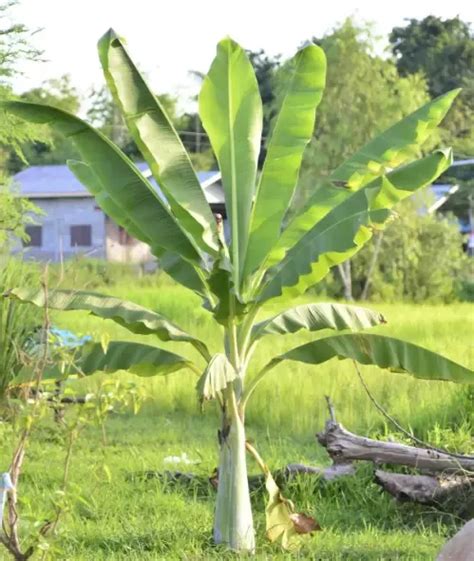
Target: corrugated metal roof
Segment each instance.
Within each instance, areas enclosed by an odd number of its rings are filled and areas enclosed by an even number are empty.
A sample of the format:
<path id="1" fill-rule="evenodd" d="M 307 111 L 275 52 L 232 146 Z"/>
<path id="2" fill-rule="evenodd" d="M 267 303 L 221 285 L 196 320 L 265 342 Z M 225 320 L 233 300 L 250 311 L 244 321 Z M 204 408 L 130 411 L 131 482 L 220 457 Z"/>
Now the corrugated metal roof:
<path id="1" fill-rule="evenodd" d="M 454 167 L 468 165 L 473 165 L 474 163 L 474 158 L 470 158 L 472 159 L 457 160 L 452 163 L 451 167 Z"/>
<path id="2" fill-rule="evenodd" d="M 451 189 L 453 188 L 453 184 L 432 184 L 431 189 L 436 198 L 440 198 L 448 194 Z"/>
<path id="3" fill-rule="evenodd" d="M 66 165 L 39 165 L 37 166 L 31 166 L 17 173 L 13 178 L 21 196 L 32 198 L 54 198 L 77 197 L 88 197 L 92 196 L 87 190 L 76 178 Z M 220 172 L 214 170 L 196 173 L 206 193 L 209 187 L 214 186 L 209 202 L 223 202 L 223 194 L 222 200 L 216 201 L 217 191 L 219 188 L 215 185 L 221 178 Z M 141 172 L 146 172 L 149 168 L 147 162 L 139 162 L 135 164 Z M 163 196 L 158 186 L 151 178 L 150 181 L 155 187 L 160 196 Z"/>
<path id="4" fill-rule="evenodd" d="M 46 195 L 57 196 L 76 196 L 80 195 L 89 196 L 87 191 L 71 172 L 66 165 L 45 165 L 43 166 L 32 166 L 21 171 L 15 175 L 13 179 L 16 186 L 18 187 L 20 195 L 32 198 L 36 196 L 41 197 Z"/>

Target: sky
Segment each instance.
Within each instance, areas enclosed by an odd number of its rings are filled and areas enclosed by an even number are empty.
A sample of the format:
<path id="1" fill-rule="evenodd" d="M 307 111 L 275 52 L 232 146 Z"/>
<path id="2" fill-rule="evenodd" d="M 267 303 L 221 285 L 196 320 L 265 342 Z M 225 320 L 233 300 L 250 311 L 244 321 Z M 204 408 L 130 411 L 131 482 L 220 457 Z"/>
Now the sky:
<path id="1" fill-rule="evenodd" d="M 320 36 L 351 15 L 360 21 L 373 21 L 376 33 L 385 38 L 394 26 L 403 25 L 405 17 L 420 19 L 430 14 L 446 18 L 458 15 L 466 21 L 474 21 L 474 3 L 466 0 L 441 1 L 437 0 L 329 0 L 173 0 L 21 0 L 14 12 L 15 19 L 33 29 L 41 29 L 32 40 L 34 45 L 44 51 L 45 62 L 36 62 L 22 65 L 23 75 L 14 78 L 13 85 L 18 93 L 39 85 L 47 78 L 54 78 L 69 72 L 75 85 L 84 96 L 94 86 L 103 85 L 103 79 L 96 51 L 97 40 L 111 26 L 127 41 L 129 52 L 145 73 L 156 93 L 171 92 L 185 103 L 200 89 L 196 79 L 189 75 L 189 70 L 207 71 L 215 52 L 216 43 L 227 34 L 248 49 L 256 50 L 262 48 L 271 55 L 291 56 L 300 44 L 313 36 Z"/>

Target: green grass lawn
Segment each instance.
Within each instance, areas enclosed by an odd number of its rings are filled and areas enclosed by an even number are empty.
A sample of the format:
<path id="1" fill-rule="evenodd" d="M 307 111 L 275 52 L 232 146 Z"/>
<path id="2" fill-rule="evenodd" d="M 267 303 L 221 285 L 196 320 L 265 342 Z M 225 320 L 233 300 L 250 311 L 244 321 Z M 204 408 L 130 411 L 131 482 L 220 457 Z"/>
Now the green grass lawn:
<path id="1" fill-rule="evenodd" d="M 317 368 L 297 363 L 282 363 L 265 378 L 256 391 L 248 408 L 247 419 L 250 427 L 257 426 L 303 436 L 312 433 L 325 422 L 326 414 L 324 395 L 330 395 L 335 404 L 341 421 L 356 431 L 372 431 L 381 425 L 380 415 L 371 406 L 350 362 L 334 360 Z M 470 367 L 474 367 L 474 304 L 460 303 L 449 305 L 371 304 L 367 305 L 384 313 L 388 323 L 371 331 L 406 339 L 441 353 Z M 449 404 L 457 401 L 460 394 L 459 387 L 452 384 L 415 380 L 405 375 L 386 373 L 372 367 L 363 367 L 363 373 L 376 398 L 403 423 L 422 433 L 438 425 L 445 426 L 458 421 L 463 412 Z M 164 285 L 161 289 L 146 288 L 134 289 L 115 287 L 108 292 L 162 312 L 188 331 L 207 342 L 212 352 L 222 350 L 222 334 L 213 322 L 210 314 L 201 307 L 198 298 L 181 287 Z M 151 399 L 145 408 L 147 412 L 182 411 L 192 414 L 196 413 L 195 375 L 190 372 L 179 372 L 170 376 L 143 380 Z M 105 321 L 80 312 L 55 314 L 53 318 L 57 324 L 83 334 L 89 334 L 98 340 L 106 332 L 111 339 L 131 339 L 158 345 L 195 359 L 198 364 L 202 361 L 192 347 L 177 343 L 164 344 L 155 337 L 131 335 L 128 331 L 109 320 Z M 250 371 L 250 377 L 273 356 L 300 344 L 324 335 L 301 332 L 292 335 L 265 337 L 253 356 Z M 262 319 L 278 311 L 271 308 L 261 314 Z M 295 303 L 311 300 L 307 296 Z"/>
<path id="2" fill-rule="evenodd" d="M 60 528 L 59 550 L 54 558 L 87 561 L 100 560 L 221 559 L 234 557 L 211 545 L 211 530 L 215 492 L 205 484 L 179 487 L 153 479 L 145 480 L 140 475 L 143 471 L 173 469 L 193 472 L 207 478 L 216 464 L 215 424 L 209 416 L 182 416 L 178 413 L 162 413 L 136 416 L 113 416 L 108 424 L 108 446 L 103 448 L 98 430 L 89 429 L 78 441 L 71 472 L 71 489 L 77 496 L 73 509 L 66 515 Z M 372 469 L 363 465 L 356 477 L 325 484 L 316 480 L 298 479 L 285 488 L 285 494 L 295 502 L 297 508 L 317 518 L 324 530 L 305 540 L 299 556 L 282 553 L 277 545 L 270 545 L 264 538 L 264 492 L 254 492 L 253 498 L 259 547 L 257 559 L 372 560 L 431 560 L 447 536 L 454 532 L 458 520 L 426 507 L 396 504 L 372 482 Z M 31 520 L 44 520 L 51 516 L 49 509 L 51 498 L 61 479 L 64 451 L 57 439 L 53 423 L 45 423 L 29 450 L 20 490 L 27 503 L 22 505 L 22 512 L 28 512 Z M 309 433 L 306 438 L 296 438 L 289 432 L 251 429 L 252 437 L 272 468 L 290 461 L 324 464 L 328 460 Z M 171 466 L 164 461 L 165 457 L 184 453 L 199 464 L 188 466 Z M 250 472 L 259 472 L 250 460 Z"/>
<path id="3" fill-rule="evenodd" d="M 136 380 L 145 387 L 148 398 L 139 415 L 111 415 L 108 424 L 108 446 L 102 447 L 100 430 L 89 428 L 78 440 L 71 473 L 71 485 L 79 497 L 61 525 L 58 559 L 84 560 L 229 559 L 234 557 L 212 546 L 211 538 L 214 492 L 206 485 L 179 487 L 153 479 L 147 481 L 135 475 L 146 470 L 180 469 L 208 477 L 217 464 L 216 419 L 212 403 L 200 414 L 194 387 L 197 379 L 193 373 L 181 372 L 163 378 Z M 316 517 L 324 530 L 305 542 L 299 554 L 283 554 L 277 546 L 266 543 L 264 535 L 264 493 L 253 494 L 258 540 L 257 559 L 374 560 L 432 560 L 443 541 L 456 530 L 461 521 L 454 516 L 425 507 L 395 503 L 373 483 L 371 466 L 361 466 L 357 477 L 329 483 L 305 479 L 292 481 L 285 491 L 299 509 Z M 392 431 L 371 405 L 350 363 L 333 361 L 319 368 L 290 363 L 277 367 L 258 388 L 248 411 L 248 434 L 272 469 L 293 461 L 323 466 L 329 459 L 313 437 L 326 420 L 324 395 L 331 395 L 339 418 L 350 430 L 366 434 L 386 436 Z M 398 420 L 432 442 L 472 452 L 473 398 L 465 388 L 446 383 L 415 381 L 402 374 L 387 374 L 368 367 L 362 369 L 375 396 Z M 389 323 L 376 331 L 407 338 L 474 368 L 472 333 L 474 306 L 467 304 L 414 306 L 406 304 L 371 306 L 383 312 Z M 32 519 L 46 517 L 50 497 L 60 482 L 64 452 L 53 424 L 45 421 L 28 453 L 21 485 L 24 512 L 32 511 Z M 206 340 L 212 349 L 218 349 L 222 334 L 211 324 L 210 317 L 188 293 L 176 287 L 164 285 L 157 291 L 150 288 L 129 289 L 118 286 L 108 291 L 162 311 L 184 328 Z M 113 338 L 142 340 L 163 345 L 153 338 L 133 336 L 119 326 L 79 313 L 53 314 L 55 324 L 99 338 L 105 331 Z M 303 333 L 280 338 L 268 336 L 255 355 L 255 366 L 261 365 L 273 355 L 311 338 Z M 169 466 L 163 459 L 185 453 L 198 464 Z M 90 391 L 101 381 L 99 375 L 73 384 L 80 392 Z M 175 344 L 166 347 L 198 359 L 190 348 Z M 1 456 L 8 459 L 8 443 L 2 443 Z M 250 472 L 259 472 L 249 459 Z M 131 378 L 125 372 L 116 375 Z"/>

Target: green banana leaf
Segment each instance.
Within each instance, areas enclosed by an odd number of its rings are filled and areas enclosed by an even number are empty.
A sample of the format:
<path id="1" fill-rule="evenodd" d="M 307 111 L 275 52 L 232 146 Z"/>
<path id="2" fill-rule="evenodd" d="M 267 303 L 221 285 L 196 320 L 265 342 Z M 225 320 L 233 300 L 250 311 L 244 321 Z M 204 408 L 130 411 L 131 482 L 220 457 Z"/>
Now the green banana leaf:
<path id="1" fill-rule="evenodd" d="M 389 210 L 370 211 L 370 204 L 375 195 L 374 191 L 367 189 L 363 189 L 335 209 L 312 229 L 292 248 L 288 251 L 284 259 L 273 268 L 268 271 L 268 277 L 257 297 L 259 303 L 278 296 L 293 297 L 305 292 L 308 288 L 323 278 L 333 266 L 346 260 L 358 251 L 372 237 L 372 230 L 375 225 L 383 224 L 390 216 Z"/>
<path id="2" fill-rule="evenodd" d="M 227 214 L 230 223 L 231 237 L 231 253 L 234 287 L 239 290 L 248 242 L 250 215 L 255 188 L 258 157 L 260 148 L 262 124 L 262 104 L 254 71 L 246 53 L 237 43 L 228 38 L 218 43 L 217 54 L 203 83 L 199 98 L 200 115 L 220 167 L 225 195 Z"/>
<path id="3" fill-rule="evenodd" d="M 184 258 L 199 264 L 201 256 L 198 251 L 154 189 L 133 164 L 113 143 L 98 131 L 77 117 L 62 110 L 39 104 L 14 101 L 0 103 L 5 110 L 25 120 L 35 123 L 48 125 L 71 140 L 77 148 L 83 161 L 90 167 L 114 202 L 135 226 L 136 231 L 140 231 L 151 241 L 151 245 L 163 248 L 179 254 Z"/>
<path id="4" fill-rule="evenodd" d="M 196 366 L 188 359 L 154 346 L 128 341 L 113 341 L 105 348 L 99 343 L 86 344 L 79 352 L 75 354 L 73 364 L 65 365 L 64 370 L 57 364 L 46 367 L 42 377 L 43 381 L 67 379 L 70 375 L 91 375 L 97 372 L 104 372 L 111 373 L 121 370 L 125 370 L 138 376 L 149 377 L 157 375 L 166 375 L 184 368 L 190 368 L 197 371 Z M 23 368 L 15 379 L 12 385 L 18 385 L 33 382 L 35 375 L 31 368 Z"/>
<path id="5" fill-rule="evenodd" d="M 113 219 L 116 223 L 124 228 L 129 234 L 137 239 L 150 245 L 151 250 L 154 255 L 163 251 L 161 248 L 153 246 L 153 242 L 149 237 L 144 234 L 139 225 L 134 223 L 125 212 L 123 208 L 113 200 L 104 188 L 99 178 L 94 172 L 91 167 L 82 161 L 72 160 L 67 160 L 67 166 L 74 175 L 89 191 L 94 197 L 97 203 L 107 216 Z"/>
<path id="6" fill-rule="evenodd" d="M 205 370 L 197 382 L 196 389 L 200 400 L 208 400 L 215 399 L 231 382 L 237 378 L 237 375 L 233 367 L 225 355 L 220 352 L 212 357 Z"/>
<path id="7" fill-rule="evenodd" d="M 271 252 L 266 262 L 266 267 L 272 266 L 283 258 L 287 250 L 292 247 L 313 227 L 334 209 L 353 195 L 353 191 L 346 188 L 337 187 L 326 181 L 320 184 L 301 211 L 290 222 L 283 232 L 278 242 Z M 386 208 L 392 208 L 395 204 L 409 196 L 415 191 L 434 182 L 452 163 L 453 158 L 451 149 L 436 151 L 432 154 L 414 161 L 387 174 L 384 191 L 392 201 L 388 200 Z M 377 178 L 367 185 L 367 187 L 381 185 L 382 178 Z M 394 186 L 391 189 L 389 183 Z"/>
<path id="8" fill-rule="evenodd" d="M 207 280 L 203 270 L 189 262 L 184 260 L 177 254 L 170 252 L 163 251 L 157 255 L 160 269 L 164 270 L 176 282 L 193 291 L 201 297 L 205 299 L 209 299 L 209 288 Z"/>
<path id="9" fill-rule="evenodd" d="M 133 333 L 145 335 L 153 334 L 163 341 L 171 341 L 186 342 L 192 344 L 207 361 L 211 357 L 205 343 L 185 332 L 164 316 L 158 313 L 131 302 L 114 297 L 86 291 L 64 290 L 51 290 L 46 293 L 43 289 L 14 288 L 7 293 L 8 296 L 24 303 L 30 303 L 40 307 L 47 305 L 49 309 L 65 311 L 77 310 L 88 311 L 93 315 L 105 319 L 109 319 L 124 327 Z"/>
<path id="10" fill-rule="evenodd" d="M 299 172 L 304 151 L 313 134 L 317 108 L 322 98 L 326 75 L 326 58 L 322 48 L 311 44 L 298 51 L 291 63 L 291 70 L 286 79 L 286 87 L 282 96 L 281 106 L 272 131 L 262 172 L 260 177 L 251 217 L 249 245 L 246 255 L 244 274 L 250 273 L 256 269 L 279 238 L 282 220 L 292 199 L 297 183 Z"/>
<path id="11" fill-rule="evenodd" d="M 97 203 L 104 212 L 132 236 L 150 245 L 151 252 L 159 260 L 159 267 L 177 282 L 192 290 L 204 299 L 208 290 L 205 273 L 200 268 L 196 271 L 196 266 L 183 259 L 177 254 L 167 251 L 162 248 L 154 246 L 152 240 L 145 236 L 138 226 L 130 220 L 123 211 L 110 197 L 91 168 L 83 162 L 68 159 L 67 164 L 69 168 L 79 181 L 85 185 L 94 196 Z"/>
<path id="12" fill-rule="evenodd" d="M 391 215 L 390 210 L 396 203 L 407 197 L 416 190 L 429 184 L 448 168 L 452 161 L 452 152 L 448 151 L 440 151 L 395 170 L 386 176 L 376 179 L 358 191 L 339 193 L 332 199 L 338 202 L 334 208 L 324 214 L 314 204 L 314 215 L 322 216 L 313 227 L 304 233 L 302 220 L 292 229 L 285 242 L 273 252 L 273 259 L 282 254 L 283 258 L 278 264 L 269 270 L 266 282 L 257 299 L 261 301 L 282 295 L 297 296 L 324 277 L 332 266 L 339 264 L 352 256 L 370 239 L 373 229 L 380 229 Z M 291 239 L 296 239 L 299 235 L 303 236 L 285 253 L 284 247 Z M 309 221 L 311 212 L 307 211 L 303 220 Z M 324 209 L 328 206 L 324 201 Z"/>
<path id="13" fill-rule="evenodd" d="M 350 188 L 359 188 L 375 178 L 417 156 L 420 147 L 427 139 L 442 121 L 461 89 L 457 89 L 448 92 L 429 102 L 377 136 L 337 168 L 331 175 L 332 181 L 339 181 L 347 183 Z"/>
<path id="14" fill-rule="evenodd" d="M 98 45 L 99 55 L 107 83 L 116 103 L 123 113 L 126 123 L 135 142 L 148 163 L 155 179 L 166 196 L 172 210 L 181 225 L 194 239 L 203 250 L 215 255 L 218 249 L 216 223 L 213 215 L 192 165 L 189 156 L 173 126 L 157 97 L 151 90 L 134 64 L 120 39 L 113 30 L 109 30 L 100 40 Z"/>
<path id="15" fill-rule="evenodd" d="M 165 375 L 187 367 L 195 369 L 193 363 L 187 359 L 178 355 L 154 346 L 134 342 L 122 341 L 113 341 L 104 349 L 100 343 L 84 349 L 84 353 L 78 363 L 78 367 L 83 375 L 89 375 L 101 371 L 110 373 L 120 370 L 126 370 L 139 376 L 148 377 L 159 375 Z"/>
<path id="16" fill-rule="evenodd" d="M 374 365 L 391 371 L 410 374 L 417 378 L 429 380 L 441 380 L 462 383 L 474 383 L 474 371 L 467 368 L 425 348 L 390 337 L 374 334 L 351 333 L 331 336 L 319 339 L 295 348 L 273 359 L 266 368 L 267 370 L 284 360 L 289 360 L 312 364 L 321 364 L 335 357 L 339 359 L 351 359 L 363 365 Z"/>
<path id="17" fill-rule="evenodd" d="M 300 305 L 285 311 L 255 325 L 252 330 L 252 341 L 255 341 L 266 335 L 273 334 L 290 334 L 305 329 L 311 332 L 325 329 L 342 330 L 348 329 L 355 330 L 366 329 L 386 322 L 382 314 L 362 307 L 342 304 L 328 303 L 317 303 Z"/>

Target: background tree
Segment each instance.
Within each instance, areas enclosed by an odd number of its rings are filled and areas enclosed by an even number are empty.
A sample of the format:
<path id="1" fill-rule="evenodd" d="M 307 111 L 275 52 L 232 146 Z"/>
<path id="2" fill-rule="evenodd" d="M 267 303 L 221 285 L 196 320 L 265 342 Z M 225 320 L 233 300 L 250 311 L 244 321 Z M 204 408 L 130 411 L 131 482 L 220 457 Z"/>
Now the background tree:
<path id="1" fill-rule="evenodd" d="M 454 217 L 426 213 L 426 206 L 430 202 L 424 201 L 421 208 L 421 200 L 412 200 L 402 203 L 398 219 L 388 226 L 382 236 L 378 234 L 375 242 L 364 247 L 351 261 L 352 285 L 354 299 L 370 299 L 376 301 L 401 301 L 406 300 L 414 302 L 439 301 L 449 302 L 456 298 L 469 272 L 468 260 L 462 248 L 462 237 Z M 326 282 L 326 291 L 329 296 L 339 298 L 343 293 L 341 278 L 333 273 Z"/>
<path id="2" fill-rule="evenodd" d="M 103 86 L 99 88 L 92 88 L 88 100 L 87 118 L 89 122 L 110 138 L 113 142 L 119 146 L 131 157 L 138 156 L 136 147 L 135 147 L 126 127 L 120 112 L 113 102 L 109 91 Z"/>
<path id="3" fill-rule="evenodd" d="M 35 223 L 33 215 L 41 213 L 39 209 L 27 199 L 17 196 L 13 189 L 8 185 L 0 185 L 0 260 L 3 254 L 9 254 L 10 244 L 15 238 L 24 241 L 28 239 L 25 228 L 27 224 Z"/>
<path id="4" fill-rule="evenodd" d="M 328 61 L 328 68 L 326 90 L 318 113 L 317 124 L 312 142 L 305 156 L 299 187 L 294 204 L 297 209 L 314 191 L 321 179 L 375 135 L 415 109 L 429 99 L 426 82 L 420 73 L 401 78 L 394 63 L 374 54 L 375 37 L 370 26 L 360 26 L 349 19 L 325 37 L 313 39 L 325 50 Z M 345 299 L 352 299 L 351 278 L 351 263 L 348 259 L 339 269 L 344 286 Z M 280 83 L 284 85 L 287 64 L 280 71 Z"/>
<path id="5" fill-rule="evenodd" d="M 428 83 L 430 95 L 434 97 L 457 86 L 463 88 L 445 122 L 441 135 L 444 143 L 453 146 L 458 159 L 474 157 L 474 36 L 471 24 L 463 21 L 458 17 L 444 20 L 434 16 L 429 16 L 421 20 L 411 19 L 406 26 L 394 28 L 389 36 L 392 51 L 396 58 L 397 67 L 402 75 L 408 76 L 416 72 L 423 72 Z M 440 181 L 459 185 L 459 190 L 442 206 L 442 211 L 453 211 L 468 231 L 473 231 L 474 188 L 473 165 L 463 167 L 453 167 L 444 174 Z"/>
<path id="6" fill-rule="evenodd" d="M 34 60 L 40 62 L 42 53 L 31 45 L 31 37 L 33 33 L 24 25 L 20 23 L 10 23 L 12 16 L 11 10 L 18 2 L 9 0 L 0 3 L 0 101 L 11 100 L 14 96 L 9 79 L 19 72 L 19 65 L 26 60 Z M 22 152 L 22 147 L 25 142 L 38 138 L 46 142 L 50 140 L 50 133 L 43 128 L 20 121 L 2 111 L 0 115 L 0 181 L 5 181 L 8 174 L 8 163 L 12 153 L 17 154 L 18 158 L 24 159 Z"/>
<path id="7" fill-rule="evenodd" d="M 74 113 L 80 109 L 81 103 L 81 99 L 77 90 L 71 82 L 71 78 L 67 73 L 61 77 L 47 80 L 39 87 L 34 88 L 22 94 L 19 99 L 36 103 L 49 104 L 54 104 L 64 110 Z"/>
<path id="8" fill-rule="evenodd" d="M 23 100 L 38 103 L 54 105 L 69 112 L 76 113 L 80 109 L 81 99 L 77 89 L 72 85 L 70 76 L 66 74 L 60 77 L 44 81 L 42 85 L 25 92 L 18 97 Z M 46 140 L 33 140 L 29 139 L 21 144 L 22 153 L 29 165 L 63 164 L 67 159 L 77 157 L 77 152 L 72 142 L 53 131 L 49 135 Z M 25 161 L 13 152 L 9 162 L 9 172 L 15 173 L 25 166 Z M 44 134 L 48 133 L 47 128 L 43 126 Z"/>
<path id="9" fill-rule="evenodd" d="M 428 16 L 422 20 L 410 19 L 406 26 L 393 28 L 389 38 L 392 51 L 396 58 L 397 68 L 402 76 L 408 76 L 422 71 L 426 78 L 431 96 L 435 97 L 453 88 L 462 87 L 463 91 L 456 101 L 450 114 L 446 120 L 444 137 L 458 153 L 466 155 L 474 154 L 474 37 L 470 23 L 461 21 L 459 17 L 444 20 L 435 16 Z"/>
<path id="10" fill-rule="evenodd" d="M 328 67 L 326 91 L 321 104 L 316 127 L 311 148 L 305 159 L 303 169 L 305 190 L 310 191 L 316 175 L 326 175 L 352 153 L 357 150 L 373 136 L 409 113 L 429 99 L 426 83 L 420 74 L 401 78 L 394 63 L 374 54 L 375 37 L 369 25 L 361 26 L 355 24 L 353 20 L 347 19 L 341 26 L 322 38 L 315 38 L 314 42 L 322 46 L 328 57 Z"/>

